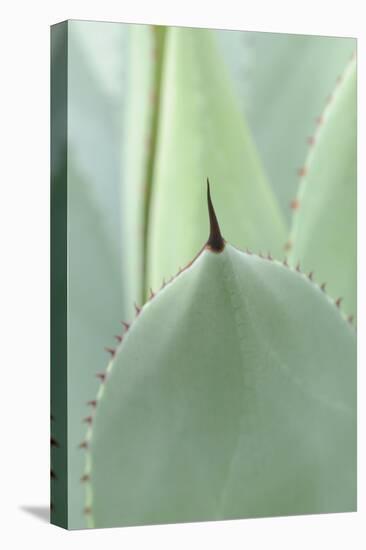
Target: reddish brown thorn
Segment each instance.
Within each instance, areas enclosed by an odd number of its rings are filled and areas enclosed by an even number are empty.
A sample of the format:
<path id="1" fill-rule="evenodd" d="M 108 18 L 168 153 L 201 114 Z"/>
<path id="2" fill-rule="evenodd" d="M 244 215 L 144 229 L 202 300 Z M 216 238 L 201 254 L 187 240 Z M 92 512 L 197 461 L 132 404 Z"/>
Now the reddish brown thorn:
<path id="1" fill-rule="evenodd" d="M 122 340 L 123 339 L 122 336 L 119 335 L 115 335 L 114 338 L 120 343 Z"/>
<path id="2" fill-rule="evenodd" d="M 290 203 L 290 208 L 293 210 L 297 210 L 299 208 L 300 204 L 298 199 L 293 199 Z"/>
<path id="3" fill-rule="evenodd" d="M 353 315 L 349 315 L 347 319 L 350 324 L 352 324 L 354 319 L 354 316 Z"/>
<path id="4" fill-rule="evenodd" d="M 106 376 L 106 374 L 104 373 L 97 373 L 96 376 L 98 378 L 103 382 L 105 380 Z"/>
<path id="5" fill-rule="evenodd" d="M 104 348 L 106 352 L 107 352 L 113 357 L 115 356 L 116 350 L 112 348 L 106 347 Z"/>
<path id="6" fill-rule="evenodd" d="M 339 308 L 341 303 L 343 299 L 342 297 L 339 297 L 336 301 L 335 303 L 338 308 Z"/>
<path id="7" fill-rule="evenodd" d="M 153 299 L 155 295 L 151 288 L 149 289 L 150 293 L 149 298 L 150 300 Z"/>
<path id="8" fill-rule="evenodd" d="M 283 261 L 283 265 L 287 267 L 288 267 L 288 261 L 286 257 L 285 257 Z"/>
<path id="9" fill-rule="evenodd" d="M 92 511 L 91 507 L 88 507 L 84 508 L 84 513 L 85 515 L 89 515 L 93 512 Z"/>
<path id="10" fill-rule="evenodd" d="M 325 291 L 326 287 L 326 283 L 324 283 L 326 282 L 322 283 L 320 287 L 323 292 Z"/>
<path id="11" fill-rule="evenodd" d="M 51 446 L 55 447 L 59 447 L 59 443 L 52 437 L 51 436 L 50 442 Z"/>
<path id="12" fill-rule="evenodd" d="M 92 416 L 89 416 L 83 419 L 84 424 L 85 423 L 91 424 L 93 420 Z"/>
<path id="13" fill-rule="evenodd" d="M 314 145 L 315 141 L 315 137 L 313 136 L 309 136 L 307 140 L 308 145 L 310 146 Z"/>
<path id="14" fill-rule="evenodd" d="M 305 166 L 304 166 L 298 169 L 298 175 L 299 177 L 303 177 L 307 174 L 307 170 Z"/>
<path id="15" fill-rule="evenodd" d="M 87 449 L 88 447 L 88 442 L 86 441 L 84 441 L 80 443 L 79 448 L 83 449 Z"/>
<path id="16" fill-rule="evenodd" d="M 51 479 L 57 479 L 57 477 L 54 471 L 51 469 L 50 471 L 50 475 Z"/>
<path id="17" fill-rule="evenodd" d="M 125 329 L 125 331 L 128 331 L 130 327 L 130 324 L 123 321 L 121 321 L 121 322 Z"/>
<path id="18" fill-rule="evenodd" d="M 89 474 L 85 474 L 81 477 L 80 481 L 83 482 L 91 481 L 90 480 L 90 476 Z"/>
<path id="19" fill-rule="evenodd" d="M 313 272 L 310 272 L 308 275 L 309 280 L 311 280 L 312 282 L 313 278 Z"/>
<path id="20" fill-rule="evenodd" d="M 268 252 L 267 257 L 268 260 L 272 261 L 273 259 L 273 258 L 270 252 Z"/>
<path id="21" fill-rule="evenodd" d="M 209 217 L 210 227 L 209 237 L 207 241 L 206 246 L 211 250 L 218 253 L 222 251 L 225 246 L 225 242 L 221 234 L 220 228 L 214 208 L 211 199 L 209 179 L 207 177 L 207 200 Z"/>
<path id="22" fill-rule="evenodd" d="M 136 303 L 134 304 L 136 315 L 137 316 L 138 316 L 141 310 L 141 306 L 140 308 Z"/>
<path id="23" fill-rule="evenodd" d="M 324 119 L 322 115 L 318 116 L 316 119 L 316 123 L 317 125 L 321 125 L 322 124 Z"/>
<path id="24" fill-rule="evenodd" d="M 287 241 L 284 246 L 284 249 L 287 251 L 291 250 L 292 246 L 292 242 L 291 241 Z"/>
<path id="25" fill-rule="evenodd" d="M 301 272 L 300 263 L 299 261 L 296 266 L 296 271 Z"/>
<path id="26" fill-rule="evenodd" d="M 88 401 L 87 404 L 89 406 L 91 406 L 95 408 L 97 405 L 97 401 L 95 400 L 90 400 L 92 401 Z"/>

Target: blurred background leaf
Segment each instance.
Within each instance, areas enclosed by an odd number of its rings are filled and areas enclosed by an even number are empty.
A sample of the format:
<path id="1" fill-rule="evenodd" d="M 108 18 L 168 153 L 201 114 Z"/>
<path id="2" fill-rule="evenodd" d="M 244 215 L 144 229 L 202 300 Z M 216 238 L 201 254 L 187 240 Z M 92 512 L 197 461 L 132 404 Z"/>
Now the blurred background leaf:
<path id="1" fill-rule="evenodd" d="M 119 329 L 120 321 L 125 315 L 129 301 L 123 287 L 124 276 L 123 271 L 125 259 L 120 216 L 120 199 L 122 131 L 125 123 L 125 92 L 127 48 L 127 26 L 118 24 L 70 21 L 69 26 L 68 86 L 68 208 L 69 248 L 68 267 L 69 317 L 68 332 L 69 492 L 69 507 L 70 529 L 84 524 L 83 509 L 83 489 L 80 480 L 83 468 L 83 454 L 78 447 L 85 433 L 85 424 L 81 421 L 87 414 L 85 403 L 94 398 L 97 387 L 96 373 L 104 367 L 108 357 L 103 347 L 113 345 L 113 336 Z"/>
<path id="2" fill-rule="evenodd" d="M 246 116 L 268 177 L 279 202 L 286 220 L 290 222 L 291 212 L 289 208 L 290 202 L 297 193 L 298 181 L 297 173 L 303 162 L 307 151 L 307 141 L 314 131 L 316 118 L 323 109 L 328 95 L 333 89 L 337 79 L 356 47 L 356 40 L 351 38 L 342 38 L 257 32 L 217 31 L 218 42 L 232 78 L 242 111 Z"/>

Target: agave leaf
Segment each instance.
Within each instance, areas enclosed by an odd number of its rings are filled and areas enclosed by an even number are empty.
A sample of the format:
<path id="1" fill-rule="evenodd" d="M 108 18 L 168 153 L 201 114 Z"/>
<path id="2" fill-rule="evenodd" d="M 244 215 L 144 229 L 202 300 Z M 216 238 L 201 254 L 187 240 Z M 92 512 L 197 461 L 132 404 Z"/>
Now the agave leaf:
<path id="1" fill-rule="evenodd" d="M 304 270 L 314 270 L 319 278 L 326 281 L 328 290 L 335 298 L 342 296 L 344 309 L 349 313 L 355 313 L 356 307 L 356 189 L 357 182 L 356 169 L 357 140 L 356 135 L 356 64 L 353 59 L 348 66 L 328 105 L 321 118 L 314 145 L 311 149 L 305 164 L 305 173 L 299 188 L 290 241 L 292 245 L 291 260 L 294 264 L 299 260 Z"/>
<path id="2" fill-rule="evenodd" d="M 241 108 L 246 116 L 271 184 L 285 216 L 290 221 L 290 201 L 296 193 L 298 182 L 298 170 L 302 165 L 308 146 L 308 139 L 313 135 L 315 118 L 320 114 L 329 93 L 356 47 L 356 39 L 254 32 L 216 31 L 220 47 L 230 72 Z"/>
<path id="3" fill-rule="evenodd" d="M 121 118 L 123 114 L 123 101 L 112 97 L 99 81 L 93 40 L 94 32 L 98 32 L 99 39 L 110 37 L 110 23 L 89 27 L 88 22 L 69 22 L 68 51 L 68 147 L 67 164 L 68 279 L 68 412 L 69 472 L 68 501 L 69 528 L 77 528 L 84 524 L 83 510 L 83 490 L 80 479 L 83 469 L 83 455 L 78 446 L 85 433 L 85 425 L 82 421 L 85 411 L 85 403 L 95 395 L 98 382 L 95 374 L 102 369 L 106 359 L 104 347 L 112 344 L 115 328 L 126 313 L 122 273 L 124 245 L 121 235 L 120 204 L 120 180 Z M 86 28 L 95 30 L 83 35 L 83 41 L 79 41 L 79 31 Z M 103 73 L 104 77 L 109 64 L 105 63 Z M 123 91 L 123 77 L 119 83 Z M 109 72 L 115 74 L 115 66 Z M 62 183 L 66 185 L 66 174 Z M 87 35 L 91 41 L 88 47 Z"/>
<path id="4" fill-rule="evenodd" d="M 122 525 L 329 512 L 352 511 L 356 507 L 355 334 L 332 300 L 304 275 L 278 262 L 243 253 L 227 244 L 224 249 L 212 230 L 208 244 L 195 261 L 145 305 L 126 334 L 107 370 L 98 394 L 94 417 L 87 436 L 86 489 L 86 508 L 90 526 L 103 527 Z"/>
<path id="5" fill-rule="evenodd" d="M 149 184 L 148 167 L 151 150 L 151 126 L 153 113 L 156 109 L 156 104 L 154 86 L 154 67 L 156 63 L 154 52 L 154 40 L 152 27 L 145 25 L 129 25 L 129 69 L 127 79 L 125 125 L 123 135 L 123 144 L 121 160 L 121 201 L 122 233 L 125 237 L 124 256 L 125 260 L 124 273 L 126 290 L 131 306 L 134 302 L 141 303 L 143 294 L 144 236 L 145 212 L 145 206 L 147 191 Z"/>
<path id="6" fill-rule="evenodd" d="M 258 155 L 246 123 L 238 106 L 224 65 L 216 47 L 214 31 L 198 29 L 167 28 L 164 65 L 160 96 L 160 116 L 154 170 L 149 229 L 147 286 L 158 287 L 163 279 L 171 276 L 191 259 L 202 242 L 205 233 L 204 190 L 202 183 L 208 176 L 213 183 L 220 207 L 220 217 L 225 225 L 227 238 L 236 246 L 252 248 L 256 250 L 270 250 L 275 256 L 281 249 L 285 229 L 276 201 L 263 173 Z"/>

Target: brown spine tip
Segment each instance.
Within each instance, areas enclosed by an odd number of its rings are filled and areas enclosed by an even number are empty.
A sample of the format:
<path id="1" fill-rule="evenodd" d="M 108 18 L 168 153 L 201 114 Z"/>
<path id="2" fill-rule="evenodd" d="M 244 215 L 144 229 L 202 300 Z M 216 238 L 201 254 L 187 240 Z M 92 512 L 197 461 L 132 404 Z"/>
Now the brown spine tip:
<path id="1" fill-rule="evenodd" d="M 342 297 L 339 297 L 336 301 L 335 303 L 338 308 L 339 308 L 343 299 Z"/>
<path id="2" fill-rule="evenodd" d="M 210 224 L 210 232 L 206 247 L 215 252 L 221 252 L 225 246 L 225 242 L 221 234 L 220 228 L 217 219 L 216 214 L 212 202 L 210 192 L 210 185 L 207 177 L 207 199 L 209 216 Z"/>

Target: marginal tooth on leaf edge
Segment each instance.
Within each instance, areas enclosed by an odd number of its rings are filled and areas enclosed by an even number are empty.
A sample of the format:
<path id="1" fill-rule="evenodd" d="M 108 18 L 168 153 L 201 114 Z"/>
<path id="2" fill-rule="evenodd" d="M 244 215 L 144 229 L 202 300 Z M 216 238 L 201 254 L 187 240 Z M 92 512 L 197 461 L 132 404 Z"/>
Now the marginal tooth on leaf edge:
<path id="1" fill-rule="evenodd" d="M 116 350 L 113 348 L 106 347 L 104 348 L 106 352 L 107 352 L 113 357 L 115 356 Z"/>

